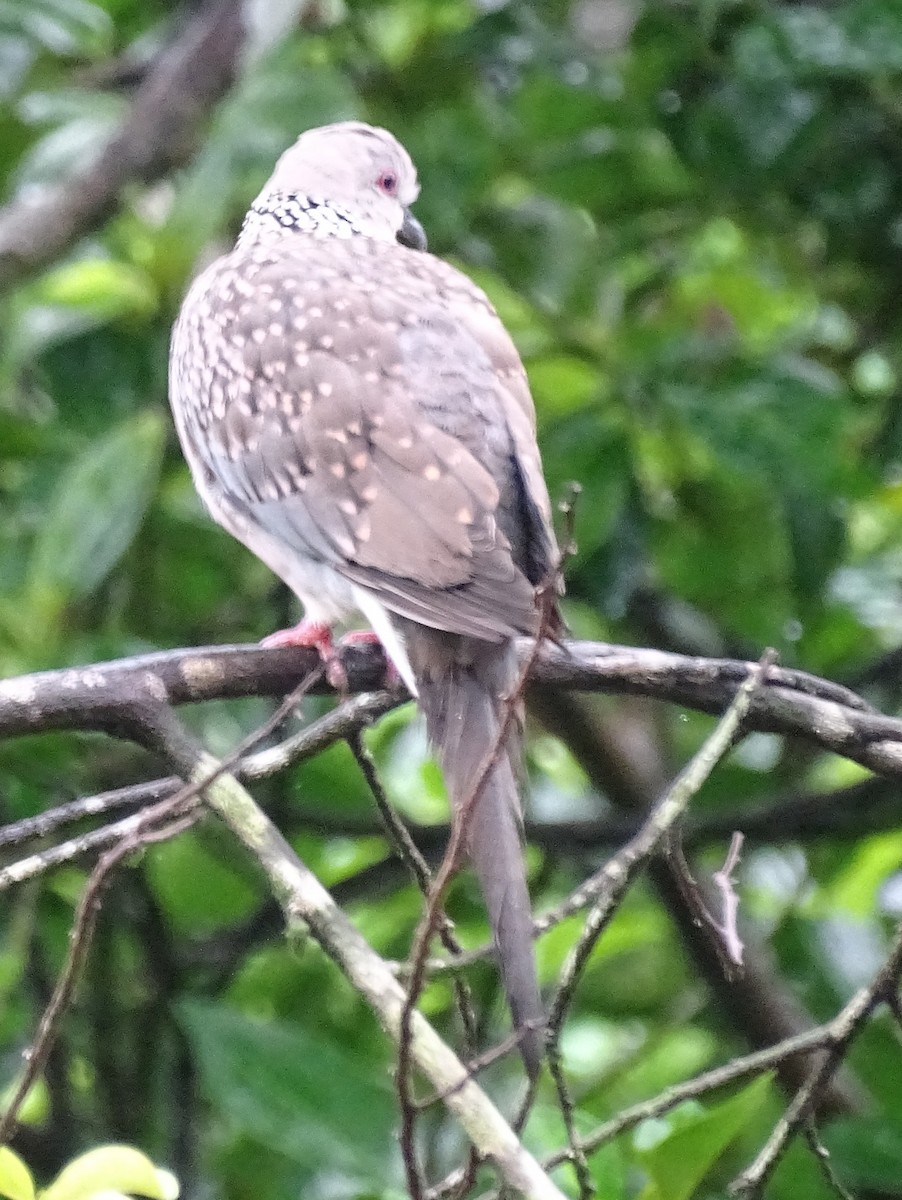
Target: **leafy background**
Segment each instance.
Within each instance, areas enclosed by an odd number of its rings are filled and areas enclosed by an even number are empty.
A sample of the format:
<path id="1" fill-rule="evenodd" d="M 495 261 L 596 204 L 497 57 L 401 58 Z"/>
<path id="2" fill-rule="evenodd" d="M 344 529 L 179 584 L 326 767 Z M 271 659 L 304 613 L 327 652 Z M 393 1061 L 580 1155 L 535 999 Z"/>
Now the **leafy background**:
<path id="1" fill-rule="evenodd" d="M 567 616 L 576 635 L 711 654 L 780 651 L 781 661 L 861 687 L 886 711 L 898 711 L 902 556 L 902 304 L 902 10 L 894 0 L 804 3 L 638 0 L 365 0 L 257 4 L 237 80 L 209 116 L 184 168 L 131 188 L 105 225 L 0 299 L 0 672 L 9 675 L 173 646 L 254 640 L 290 619 L 292 604 L 270 575 L 202 514 L 167 415 L 167 333 L 192 272 L 229 241 L 277 155 L 304 127 L 353 116 L 391 127 L 412 151 L 424 185 L 417 211 L 434 248 L 485 285 L 515 335 L 531 376 L 551 492 L 579 479 L 578 554 L 569 566 Z M 99 1141 L 127 1140 L 174 1169 L 190 1197 L 352 1197 L 401 1195 L 389 1052 L 371 1016 L 314 948 L 284 945 L 260 878 L 212 825 L 152 851 L 120 878 L 106 906 L 81 992 L 15 1145 L 46 1181 L 76 1152 Z M 743 814 L 775 799 L 820 794 L 837 823 L 781 835 L 779 814 L 747 850 L 740 881 L 748 939 L 771 948 L 773 978 L 823 1020 L 877 967 L 899 902 L 902 837 L 884 811 L 843 799 L 857 767 L 757 734 L 719 771 L 697 803 L 702 812 Z M 7 202 L 38 194 L 90 161 L 127 113 L 136 77 L 197 9 L 144 0 L 1 0 L 0 10 L 0 186 Z M 586 1131 L 628 1103 L 750 1047 L 742 1022 L 697 973 L 659 895 L 639 886 L 592 957 L 564 1043 Z M 337 749 L 257 790 L 278 823 L 383 954 L 403 959 L 420 909 L 379 836 L 342 836 L 342 823 L 372 819 L 371 801 L 349 755 Z M 641 1126 L 590 1160 L 604 1198 L 716 1196 L 761 1143 L 784 1101 L 774 1083 L 756 1084 Z M 0 977 L 0 1081 L 10 1086 L 62 956 L 85 869 L 72 867 L 4 898 Z M 902 1196 L 902 1099 L 898 1035 L 887 1018 L 870 1025 L 851 1058 L 863 1103 L 826 1129 L 835 1171 L 864 1196 Z M 0 745 L 0 812 L 10 821 L 81 794 L 145 777 L 154 766 L 132 749 L 90 736 L 45 736 Z M 368 738 L 393 799 L 413 820 L 443 821 L 445 804 L 418 725 L 407 711 L 386 719 Z M 540 823 L 606 818 L 619 800 L 592 787 L 563 744 L 536 726 L 530 745 L 533 814 Z M 704 718 L 639 702 L 597 702 L 598 725 L 670 776 L 710 727 Z M 603 855 L 547 836 L 530 854 L 538 910 L 564 895 Z M 207 705 L 190 717 L 215 753 L 230 747 L 269 711 L 260 700 Z M 829 1195 L 808 1153 L 793 1149 L 769 1191 L 776 1198 Z M 452 904 L 462 938 L 476 945 L 486 933 L 474 890 L 463 880 Z M 544 1092 L 527 1138 L 540 1151 L 561 1145 L 560 1114 Z M 488 1026 L 498 1035 L 506 1019 L 491 970 L 473 977 Z M 570 924 L 542 940 L 541 974 L 552 981 L 575 934 Z M 436 1174 L 455 1162 L 460 1142 L 436 1122 L 429 1161 Z M 436 985 L 425 998 L 430 1015 L 454 1038 L 448 989 Z M 489 1079 L 501 1103 L 512 1103 L 520 1072 L 513 1061 Z M 722 842 L 704 851 L 709 866 L 723 858 Z"/>

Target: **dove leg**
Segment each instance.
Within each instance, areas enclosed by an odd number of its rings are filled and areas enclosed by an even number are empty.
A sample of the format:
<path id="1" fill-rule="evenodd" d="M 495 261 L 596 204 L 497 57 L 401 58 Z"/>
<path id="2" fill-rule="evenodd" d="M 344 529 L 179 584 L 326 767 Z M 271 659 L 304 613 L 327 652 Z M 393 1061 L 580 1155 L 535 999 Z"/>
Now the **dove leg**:
<path id="1" fill-rule="evenodd" d="M 325 622 L 304 618 L 296 625 L 287 629 L 277 631 L 263 639 L 260 644 L 266 648 L 299 647 L 315 648 L 319 653 L 328 683 L 339 692 L 347 692 L 348 681 L 335 644 L 331 625 Z"/>
<path id="2" fill-rule="evenodd" d="M 267 648 L 294 647 L 317 648 L 325 662 L 334 656 L 334 644 L 331 626 L 325 622 L 303 619 L 297 625 L 283 630 L 279 630 L 261 640 L 261 645 Z"/>

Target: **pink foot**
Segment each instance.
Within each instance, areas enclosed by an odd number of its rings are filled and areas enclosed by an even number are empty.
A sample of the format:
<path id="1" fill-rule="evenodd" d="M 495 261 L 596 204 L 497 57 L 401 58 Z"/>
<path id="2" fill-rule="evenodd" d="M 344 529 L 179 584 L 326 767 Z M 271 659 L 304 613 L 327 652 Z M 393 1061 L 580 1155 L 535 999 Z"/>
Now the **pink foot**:
<path id="1" fill-rule="evenodd" d="M 331 626 L 326 623 L 304 619 L 295 626 L 288 629 L 278 631 L 261 640 L 261 645 L 268 648 L 295 647 L 315 648 L 319 653 L 323 666 L 327 682 L 337 691 L 346 692 L 348 683 L 346 673 L 338 656 L 333 638 Z"/>
<path id="2" fill-rule="evenodd" d="M 276 632 L 262 639 L 260 644 L 267 648 L 296 647 L 316 648 L 325 662 L 334 656 L 334 645 L 331 627 L 326 623 L 304 619 L 295 626 Z"/>
<path id="3" fill-rule="evenodd" d="M 347 675 L 339 657 L 338 648 L 355 645 L 375 645 L 383 649 L 376 634 L 367 630 L 351 631 L 342 638 L 337 649 L 333 638 L 331 626 L 324 622 L 310 621 L 304 619 L 293 627 L 275 632 L 263 639 L 260 644 L 266 648 L 305 647 L 317 649 L 322 660 L 327 681 L 337 691 L 346 692 L 348 687 Z M 399 685 L 401 680 L 393 664 L 384 651 L 386 687 L 392 688 Z"/>

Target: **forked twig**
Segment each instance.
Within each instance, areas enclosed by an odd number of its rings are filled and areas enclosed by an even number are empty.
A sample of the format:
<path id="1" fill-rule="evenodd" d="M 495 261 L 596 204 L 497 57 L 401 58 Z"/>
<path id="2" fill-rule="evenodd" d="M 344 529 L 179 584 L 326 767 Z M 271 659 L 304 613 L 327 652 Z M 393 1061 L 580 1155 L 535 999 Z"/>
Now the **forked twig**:
<path id="1" fill-rule="evenodd" d="M 565 1080 L 560 1052 L 560 1038 L 564 1017 L 572 1001 L 579 978 L 598 939 L 615 913 L 634 878 L 668 836 L 714 768 L 730 748 L 757 691 L 762 685 L 773 660 L 773 652 L 768 651 L 737 693 L 716 727 L 655 807 L 640 830 L 603 869 L 608 884 L 590 912 L 580 938 L 567 956 L 549 1017 L 548 1028 L 548 1058 L 557 1089 L 573 1163 L 581 1196 L 591 1195 L 593 1184 L 573 1120 L 573 1104 Z"/>
<path id="2" fill-rule="evenodd" d="M 896 928 L 888 957 L 870 983 L 858 991 L 840 1012 L 826 1026 L 825 1052 L 814 1066 L 774 1128 L 768 1140 L 753 1162 L 732 1182 L 731 1192 L 748 1200 L 757 1200 L 793 1138 L 809 1124 L 819 1094 L 827 1085 L 845 1057 L 853 1041 L 877 1006 L 886 1002 L 897 987 L 902 965 L 902 921 Z"/>
<path id="3" fill-rule="evenodd" d="M 103 892 L 116 867 L 130 854 L 142 847 L 171 837 L 189 828 L 196 818 L 204 788 L 230 769 L 256 744 L 279 726 L 294 709 L 301 698 L 319 677 L 318 670 L 307 675 L 278 706 L 268 720 L 239 743 L 230 756 L 205 778 L 185 785 L 173 795 L 152 805 L 120 825 L 129 824 L 128 831 L 114 847 L 106 852 L 94 867 L 76 909 L 67 957 L 50 1000 L 42 1015 L 32 1047 L 25 1055 L 25 1069 L 6 1112 L 0 1118 L 0 1145 L 4 1144 L 24 1098 L 43 1069 L 50 1052 L 59 1022 L 70 1002 L 91 943 Z"/>

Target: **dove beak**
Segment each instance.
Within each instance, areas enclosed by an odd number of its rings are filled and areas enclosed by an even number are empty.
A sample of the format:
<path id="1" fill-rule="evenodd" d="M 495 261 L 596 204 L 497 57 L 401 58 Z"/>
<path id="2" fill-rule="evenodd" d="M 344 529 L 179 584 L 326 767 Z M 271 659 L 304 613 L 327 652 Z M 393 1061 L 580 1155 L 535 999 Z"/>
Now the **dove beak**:
<path id="1" fill-rule="evenodd" d="M 412 214 L 409 209 L 405 208 L 403 220 L 401 227 L 397 234 L 397 241 L 401 244 L 414 250 L 423 251 L 427 249 L 427 237 L 421 224 Z"/>

